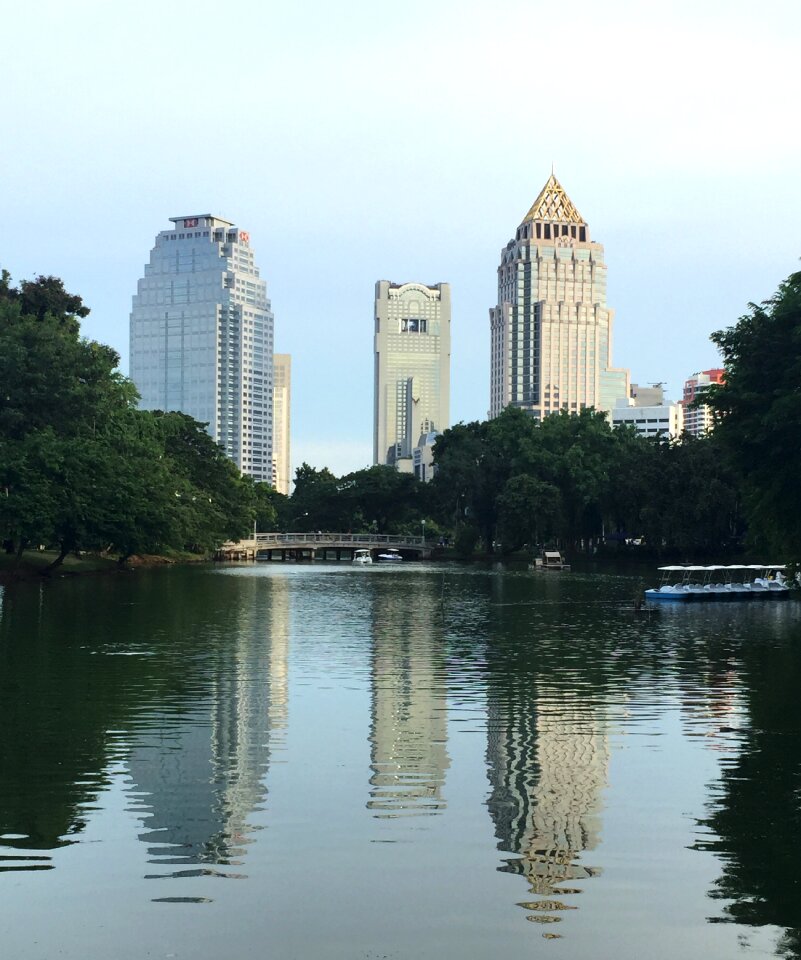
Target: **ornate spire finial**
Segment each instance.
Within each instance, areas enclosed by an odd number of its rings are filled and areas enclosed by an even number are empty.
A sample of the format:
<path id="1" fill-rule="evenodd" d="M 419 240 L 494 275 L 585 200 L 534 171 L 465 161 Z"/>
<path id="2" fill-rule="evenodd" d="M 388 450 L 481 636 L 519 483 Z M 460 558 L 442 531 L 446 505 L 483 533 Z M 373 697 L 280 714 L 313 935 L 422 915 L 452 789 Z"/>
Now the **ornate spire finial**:
<path id="1" fill-rule="evenodd" d="M 553 173 L 553 164 L 551 175 L 532 206 L 524 218 L 523 222 L 539 220 L 549 222 L 570 223 L 586 225 L 580 214 Z"/>

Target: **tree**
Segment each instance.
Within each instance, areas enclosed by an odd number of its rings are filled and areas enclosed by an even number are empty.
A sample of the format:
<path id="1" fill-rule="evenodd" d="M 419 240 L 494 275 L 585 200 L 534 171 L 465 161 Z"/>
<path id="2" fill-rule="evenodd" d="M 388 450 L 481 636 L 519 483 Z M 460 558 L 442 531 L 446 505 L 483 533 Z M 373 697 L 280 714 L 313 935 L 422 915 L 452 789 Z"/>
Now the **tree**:
<path id="1" fill-rule="evenodd" d="M 393 466 L 377 465 L 346 475 L 338 484 L 340 500 L 348 518 L 347 529 L 362 530 L 373 528 L 380 534 L 399 532 L 401 527 L 420 518 L 420 483 L 413 475 L 399 472 Z"/>
<path id="2" fill-rule="evenodd" d="M 287 515 L 290 501 L 288 497 L 278 492 L 270 485 L 266 483 L 254 483 L 253 491 L 256 528 L 261 532 L 268 532 L 280 529 L 281 520 Z"/>
<path id="3" fill-rule="evenodd" d="M 801 511 L 799 505 L 801 466 L 801 326 L 801 272 L 797 272 L 781 284 L 773 297 L 760 305 L 750 304 L 750 311 L 734 326 L 715 333 L 712 338 L 722 353 L 725 371 L 725 383 L 710 388 L 702 400 L 714 410 L 716 421 L 715 434 L 744 479 L 746 504 L 752 536 L 771 548 L 784 552 L 788 559 L 801 559 Z"/>
<path id="4" fill-rule="evenodd" d="M 328 468 L 316 469 L 304 462 L 296 471 L 294 492 L 290 500 L 290 515 L 285 518 L 284 527 L 290 531 L 329 530 L 340 530 L 346 521 L 343 517 L 343 508 L 339 492 L 339 480 Z"/>
<path id="5" fill-rule="evenodd" d="M 12 289 L 7 271 L 0 274 L 0 536 L 20 555 L 29 542 L 58 547 L 57 566 L 72 549 L 114 549 L 123 561 L 134 552 L 160 552 L 171 549 L 210 550 L 224 540 L 241 538 L 253 527 L 255 497 L 252 480 L 243 477 L 201 424 L 184 414 L 138 411 L 135 386 L 117 371 L 118 356 L 110 347 L 80 338 L 78 319 L 88 313 L 79 298 L 66 292 L 60 279 L 41 277 Z"/>
<path id="6" fill-rule="evenodd" d="M 559 528 L 562 506 L 561 494 L 557 487 L 552 484 L 525 474 L 519 474 L 509 479 L 497 500 L 499 518 L 498 531 L 504 553 L 514 552 L 527 544 L 532 550 L 538 543 L 544 543 L 553 537 Z"/>

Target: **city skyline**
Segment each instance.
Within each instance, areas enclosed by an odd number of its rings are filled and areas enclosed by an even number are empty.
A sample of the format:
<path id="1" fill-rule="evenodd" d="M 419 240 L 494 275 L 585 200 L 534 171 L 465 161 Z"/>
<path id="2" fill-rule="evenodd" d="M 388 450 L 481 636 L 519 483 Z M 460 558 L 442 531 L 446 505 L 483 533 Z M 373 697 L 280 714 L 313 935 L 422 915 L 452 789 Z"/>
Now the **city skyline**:
<path id="1" fill-rule="evenodd" d="M 217 10 L 200 5 L 189 20 L 180 8 L 161 10 L 147 0 L 122 34 L 94 0 L 74 10 L 43 2 L 9 11 L 8 35 L 31 36 L 42 15 L 53 28 L 40 37 L 40 68 L 31 76 L 23 44 L 11 46 L 2 66 L 9 92 L 6 129 L 21 133 L 0 159 L 4 228 L 0 262 L 16 280 L 54 273 L 91 308 L 83 333 L 117 348 L 126 374 L 128 301 L 156 224 L 175 210 L 208 209 L 249 226 L 280 322 L 276 349 L 293 355 L 293 460 L 346 472 L 371 463 L 371 355 L 364 302 L 377 276 L 447 278 L 453 289 L 452 421 L 485 418 L 488 388 L 486 308 L 495 298 L 497 253 L 552 163 L 604 247 L 609 270 L 608 300 L 615 308 L 615 362 L 640 382 L 666 382 L 672 400 L 692 372 L 720 366 L 709 333 L 736 322 L 751 301 L 763 301 L 798 264 L 801 199 L 796 175 L 801 147 L 792 123 L 794 39 L 801 25 L 798 5 L 776 0 L 757 10 L 736 0 L 725 10 L 683 3 L 633 12 L 627 4 L 579 2 L 564 13 L 545 3 L 502 0 L 499 8 L 444 2 L 378 11 L 353 2 L 343 15 L 320 4 L 305 12 L 244 4 L 249 28 L 237 56 L 238 96 L 219 84 L 190 102 L 171 96 L 199 66 L 175 56 L 175 49 L 205 50 L 218 34 Z M 568 39 L 575 69 L 564 71 L 561 44 L 539 44 L 536 75 L 558 77 L 554 105 L 508 90 L 508 63 L 529 61 L 532 41 L 555 30 Z M 348 362 L 348 383 L 334 404 L 322 399 L 332 366 Z M 389 35 L 409 70 L 383 71 L 381 38 Z M 497 131 L 514 131 L 514 149 L 498 150 Z M 772 72 L 752 75 L 743 64 L 770 61 Z M 224 149 L 205 132 L 219 117 Z M 271 36 L 271 57 L 261 56 L 263 36 Z M 674 71 L 675 50 L 691 68 Z M 520 124 L 520 116 L 534 109 L 537 123 Z M 297 76 L 298 59 L 310 66 Z"/>

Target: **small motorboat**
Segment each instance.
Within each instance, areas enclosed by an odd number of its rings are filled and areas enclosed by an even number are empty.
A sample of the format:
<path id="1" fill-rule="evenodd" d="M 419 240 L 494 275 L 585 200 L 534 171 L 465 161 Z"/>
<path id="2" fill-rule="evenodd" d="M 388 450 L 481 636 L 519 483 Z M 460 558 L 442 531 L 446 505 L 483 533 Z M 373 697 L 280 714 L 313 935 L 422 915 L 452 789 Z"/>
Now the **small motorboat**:
<path id="1" fill-rule="evenodd" d="M 402 562 L 402 557 L 398 550 L 394 548 L 390 548 L 376 556 L 379 563 L 398 563 Z"/>
<path id="2" fill-rule="evenodd" d="M 360 548 L 355 550 L 352 560 L 353 563 L 363 565 L 372 564 L 373 560 L 369 549 L 364 549 Z"/>

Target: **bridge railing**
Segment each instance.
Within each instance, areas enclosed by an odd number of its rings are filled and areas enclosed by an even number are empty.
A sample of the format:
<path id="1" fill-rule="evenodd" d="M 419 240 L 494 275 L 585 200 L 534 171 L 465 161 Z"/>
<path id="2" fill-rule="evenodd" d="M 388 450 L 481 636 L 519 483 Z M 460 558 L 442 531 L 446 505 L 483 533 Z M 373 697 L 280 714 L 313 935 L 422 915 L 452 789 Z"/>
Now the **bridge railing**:
<path id="1" fill-rule="evenodd" d="M 322 532 L 303 532 L 299 533 L 256 533 L 255 542 L 258 548 L 299 545 L 332 545 L 347 546 L 352 545 L 410 547 L 425 547 L 425 539 L 421 536 L 407 536 Z"/>

